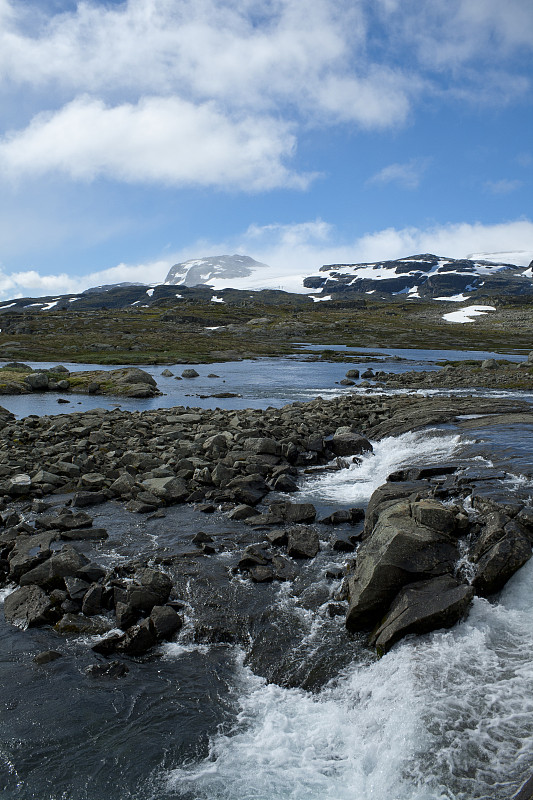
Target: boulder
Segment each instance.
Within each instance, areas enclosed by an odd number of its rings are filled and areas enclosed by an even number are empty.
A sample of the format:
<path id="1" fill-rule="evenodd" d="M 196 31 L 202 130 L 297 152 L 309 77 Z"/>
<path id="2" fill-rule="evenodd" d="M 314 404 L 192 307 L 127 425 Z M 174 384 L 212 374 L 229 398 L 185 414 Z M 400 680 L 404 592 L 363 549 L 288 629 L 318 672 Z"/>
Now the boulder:
<path id="1" fill-rule="evenodd" d="M 349 578 L 349 595 L 350 603 L 346 624 L 350 631 L 362 630 L 372 626 L 383 614 L 402 587 L 413 582 L 453 572 L 455 563 L 459 556 L 456 544 L 445 534 L 417 524 L 410 512 L 409 501 L 400 501 L 386 508 L 380 515 L 371 537 L 365 540 L 358 549 L 355 571 Z"/>
<path id="2" fill-rule="evenodd" d="M 44 391 L 48 389 L 49 381 L 49 377 L 47 373 L 43 372 L 33 372 L 25 376 L 24 380 L 28 385 L 32 391 Z"/>
<path id="3" fill-rule="evenodd" d="M 27 536 L 20 535 L 16 537 L 14 546 L 9 555 L 9 572 L 10 578 L 16 581 L 20 581 L 23 575 L 33 569 L 51 555 L 50 547 L 51 543 L 59 538 L 58 532 L 48 532 Z"/>
<path id="4" fill-rule="evenodd" d="M 428 498 L 412 503 L 411 510 L 413 516 L 419 524 L 448 534 L 452 534 L 456 527 L 456 518 L 453 510 L 446 506 L 436 500 Z"/>
<path id="5" fill-rule="evenodd" d="M 15 475 L 7 480 L 4 487 L 4 492 L 14 498 L 23 497 L 29 493 L 31 488 L 31 479 L 29 475 L 23 473 Z"/>
<path id="6" fill-rule="evenodd" d="M 407 498 L 412 495 L 427 491 L 430 485 L 424 480 L 418 480 L 416 481 L 401 481 L 383 484 L 375 490 L 371 496 L 366 510 L 364 534 L 366 537 L 370 535 L 382 510 L 389 505 L 392 505 L 401 498 Z"/>
<path id="7" fill-rule="evenodd" d="M 31 570 L 25 573 L 20 579 L 20 586 L 26 586 L 32 584 L 51 589 L 64 587 L 64 577 L 75 576 L 83 567 L 90 563 L 87 557 L 77 552 L 71 545 L 66 544 L 60 552 L 54 554 Z"/>
<path id="8" fill-rule="evenodd" d="M 474 592 L 472 587 L 458 582 L 452 575 L 444 575 L 439 577 L 414 583 L 404 586 L 394 600 L 383 621 L 371 636 L 370 643 L 375 645 L 379 656 L 384 654 L 399 640 L 410 633 L 423 634 L 442 627 L 451 627 L 463 617 L 472 600 Z"/>
<path id="9" fill-rule="evenodd" d="M 476 593 L 482 596 L 487 596 L 500 590 L 512 575 L 531 558 L 531 544 L 524 536 L 512 534 L 504 534 L 504 536 L 486 552 L 482 555 L 478 562 L 475 576 L 472 583 Z"/>
<path id="10" fill-rule="evenodd" d="M 194 378 L 199 377 L 199 373 L 194 369 L 193 368 L 184 369 L 181 375 L 182 378 Z"/>
<path id="11" fill-rule="evenodd" d="M 150 629 L 158 641 L 165 640 L 169 638 L 178 630 L 182 627 L 183 621 L 173 608 L 163 605 L 158 605 L 153 608 L 150 614 L 149 621 Z"/>
<path id="12" fill-rule="evenodd" d="M 368 452 L 373 452 L 372 446 L 368 439 L 361 435 L 356 433 L 335 433 L 328 445 L 333 453 L 337 456 L 359 455 Z"/>
<path id="13" fill-rule="evenodd" d="M 19 588 L 6 597 L 4 604 L 4 613 L 6 621 L 22 629 L 46 624 L 52 621 L 52 602 L 46 593 L 39 587 L 35 585 L 31 585 Z"/>
<path id="14" fill-rule="evenodd" d="M 314 528 L 302 525 L 298 525 L 289 529 L 287 535 L 287 551 L 290 556 L 297 558 L 314 558 L 319 551 L 319 539 L 318 534 Z"/>
<path id="15" fill-rule="evenodd" d="M 297 504 L 286 501 L 278 501 L 280 502 L 271 503 L 269 507 L 269 514 L 273 519 L 285 521 L 289 523 L 302 523 L 313 522 L 316 517 L 316 509 L 314 505 L 310 503 Z"/>

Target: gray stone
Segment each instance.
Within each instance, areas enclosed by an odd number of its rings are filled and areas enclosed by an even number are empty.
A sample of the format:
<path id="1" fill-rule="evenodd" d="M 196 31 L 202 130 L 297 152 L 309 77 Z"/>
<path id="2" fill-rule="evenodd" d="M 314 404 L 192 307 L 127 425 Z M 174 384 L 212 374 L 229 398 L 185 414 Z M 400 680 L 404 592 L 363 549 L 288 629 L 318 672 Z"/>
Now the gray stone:
<path id="1" fill-rule="evenodd" d="M 350 605 L 346 622 L 350 631 L 361 630 L 370 627 L 381 617 L 401 588 L 406 584 L 452 572 L 458 556 L 457 546 L 444 534 L 417 524 L 410 514 L 410 504 L 405 501 L 401 501 L 383 510 L 371 537 L 365 540 L 358 549 L 355 571 L 349 578 Z"/>
<path id="2" fill-rule="evenodd" d="M 51 589 L 56 588 L 62 588 L 65 577 L 75 576 L 81 569 L 89 563 L 89 559 L 85 556 L 77 552 L 71 545 L 66 544 L 60 552 L 54 554 L 46 560 L 39 564 L 20 578 L 20 586 L 26 586 L 32 584 Z"/>
<path id="3" fill-rule="evenodd" d="M 423 634 L 439 628 L 450 628 L 463 617 L 472 600 L 474 592 L 472 587 L 465 584 L 461 584 L 450 574 L 404 586 L 393 602 L 382 623 L 372 635 L 370 643 L 375 645 L 379 655 L 386 653 L 394 643 L 409 634 Z"/>
<path id="4" fill-rule="evenodd" d="M 34 585 L 19 588 L 6 597 L 4 604 L 4 613 L 6 621 L 20 628 L 24 629 L 35 626 L 46 624 L 51 621 L 52 604 L 50 599 L 46 593 L 39 587 Z"/>
<path id="5" fill-rule="evenodd" d="M 29 475 L 25 474 L 17 474 L 7 480 L 4 488 L 5 492 L 12 497 L 16 498 L 24 496 L 30 492 L 31 486 L 31 479 Z"/>
<path id="6" fill-rule="evenodd" d="M 269 509 L 269 516 L 276 520 L 283 520 L 289 523 L 300 523 L 313 522 L 316 517 L 316 509 L 314 505 L 309 503 L 298 504 L 287 501 L 281 501 L 270 504 Z"/>
<path id="7" fill-rule="evenodd" d="M 59 651 L 48 650 L 42 652 L 38 654 L 33 658 L 33 662 L 40 666 L 45 665 L 54 661 L 62 657 L 62 655 Z"/>
<path id="8" fill-rule="evenodd" d="M 88 589 L 82 599 L 82 613 L 88 616 L 96 615 L 102 613 L 103 588 L 99 583 L 94 583 Z"/>
<path id="9" fill-rule="evenodd" d="M 43 372 L 33 372 L 26 376 L 25 376 L 24 380 L 30 387 L 34 391 L 44 391 L 48 389 L 49 381 L 49 377 L 47 373 Z"/>
<path id="10" fill-rule="evenodd" d="M 491 547 L 478 561 L 476 573 L 472 583 L 478 595 L 487 596 L 500 590 L 512 575 L 531 558 L 531 543 L 524 537 L 519 535 L 505 534 L 503 538 Z"/>
<path id="11" fill-rule="evenodd" d="M 424 499 L 413 503 L 411 507 L 413 516 L 419 524 L 445 533 L 452 534 L 456 527 L 456 519 L 453 510 L 445 506 L 436 500 L 430 499 Z"/>
<path id="12" fill-rule="evenodd" d="M 59 538 L 59 534 L 55 532 L 49 532 L 26 536 L 16 536 L 14 546 L 9 555 L 9 561 L 10 577 L 16 581 L 20 581 L 22 576 L 37 566 L 51 555 L 50 547 L 51 543 Z"/>
<path id="13" fill-rule="evenodd" d="M 359 455 L 368 452 L 374 452 L 371 443 L 364 437 L 356 433 L 343 433 L 339 434 L 335 433 L 328 445 L 333 453 L 337 456 Z"/>
<path id="14" fill-rule="evenodd" d="M 149 619 L 150 628 L 152 632 L 158 640 L 164 640 L 168 639 L 178 630 L 182 627 L 183 622 L 181 618 L 174 609 L 168 606 L 158 605 L 152 608 Z"/>
<path id="15" fill-rule="evenodd" d="M 302 525 L 298 525 L 288 530 L 287 539 L 287 551 L 290 556 L 297 558 L 314 558 L 319 551 L 319 539 L 318 534 L 314 528 Z"/>
<path id="16" fill-rule="evenodd" d="M 193 368 L 184 369 L 181 375 L 182 378 L 194 378 L 199 377 L 199 373 L 194 369 Z"/>

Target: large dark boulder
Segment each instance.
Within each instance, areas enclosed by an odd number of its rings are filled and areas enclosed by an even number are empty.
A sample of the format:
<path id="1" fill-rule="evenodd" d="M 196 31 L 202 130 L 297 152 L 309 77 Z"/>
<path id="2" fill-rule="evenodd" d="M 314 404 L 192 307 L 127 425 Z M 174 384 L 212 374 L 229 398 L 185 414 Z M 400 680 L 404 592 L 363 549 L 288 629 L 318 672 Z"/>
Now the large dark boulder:
<path id="1" fill-rule="evenodd" d="M 288 529 L 287 553 L 294 558 L 314 558 L 319 551 L 319 539 L 317 531 L 311 527 L 302 525 L 298 525 Z"/>
<path id="2" fill-rule="evenodd" d="M 46 559 L 50 557 L 51 553 L 50 547 L 51 543 L 59 538 L 58 532 L 47 532 L 38 534 L 26 536 L 22 535 L 16 537 L 14 546 L 9 555 L 9 570 L 10 578 L 16 581 L 20 581 L 23 575 L 33 569 Z M 35 583 L 35 581 L 29 581 L 29 583 Z"/>
<path id="3" fill-rule="evenodd" d="M 60 588 L 64 585 L 64 577 L 75 576 L 84 567 L 90 563 L 88 558 L 82 554 L 77 552 L 71 545 L 66 544 L 60 552 L 56 553 L 45 561 L 39 564 L 20 578 L 20 585 L 23 586 L 33 584 L 49 589 Z"/>
<path id="4" fill-rule="evenodd" d="M 482 555 L 477 564 L 476 574 L 472 582 L 477 594 L 487 596 L 500 590 L 512 575 L 531 558 L 531 544 L 524 536 L 506 533 L 502 538 Z"/>
<path id="5" fill-rule="evenodd" d="M 377 488 L 371 496 L 366 510 L 364 534 L 366 537 L 370 535 L 375 525 L 382 510 L 388 506 L 392 505 L 401 498 L 406 498 L 421 493 L 427 492 L 429 485 L 426 481 L 422 480 L 418 481 L 402 481 L 391 483 L 386 483 Z"/>
<path id="6" fill-rule="evenodd" d="M 316 509 L 314 505 L 310 503 L 305 503 L 299 504 L 286 501 L 281 501 L 270 504 L 269 509 L 269 515 L 272 519 L 285 521 L 289 523 L 301 523 L 314 522 L 316 515 Z"/>
<path id="7" fill-rule="evenodd" d="M 346 624 L 350 631 L 362 630 L 374 625 L 387 609 L 396 595 L 403 586 L 413 582 L 453 572 L 458 553 L 456 544 L 446 534 L 418 524 L 411 514 L 411 504 L 404 499 L 385 509 L 380 515 L 371 537 L 364 541 L 358 550 L 356 568 L 349 580 L 349 595 L 350 603 Z"/>
<path id="8" fill-rule="evenodd" d="M 4 613 L 6 621 L 20 628 L 24 629 L 49 623 L 52 619 L 53 615 L 52 602 L 46 593 L 38 586 L 32 585 L 19 588 L 6 597 L 4 604 Z"/>
<path id="9" fill-rule="evenodd" d="M 373 452 L 372 446 L 369 440 L 357 433 L 341 433 L 334 435 L 329 443 L 329 447 L 336 456 L 340 456 L 359 455 L 368 452 Z"/>
<path id="10" fill-rule="evenodd" d="M 452 575 L 444 575 L 436 578 L 417 582 L 403 587 L 394 600 L 382 623 L 372 634 L 370 643 L 375 645 L 379 656 L 385 653 L 399 640 L 410 633 L 423 634 L 439 628 L 452 626 L 463 617 L 473 597 L 474 591 L 472 587 L 458 582 Z"/>

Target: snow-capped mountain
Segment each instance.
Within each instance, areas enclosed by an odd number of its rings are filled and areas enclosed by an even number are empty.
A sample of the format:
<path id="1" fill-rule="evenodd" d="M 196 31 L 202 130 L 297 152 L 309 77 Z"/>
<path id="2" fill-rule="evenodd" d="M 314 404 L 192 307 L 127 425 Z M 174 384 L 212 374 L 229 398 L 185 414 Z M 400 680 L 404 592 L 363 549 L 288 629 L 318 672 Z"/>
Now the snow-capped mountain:
<path id="1" fill-rule="evenodd" d="M 190 260 L 172 266 L 165 279 L 165 285 L 177 285 L 193 287 L 199 285 L 212 285 L 216 288 L 232 287 L 236 289 L 235 282 L 239 283 L 253 275 L 255 271 L 268 272 L 270 268 L 248 256 L 237 254 L 233 255 L 223 255 Z"/>
<path id="2" fill-rule="evenodd" d="M 422 254 L 395 260 L 370 263 L 325 265 L 318 271 L 322 274 L 306 278 L 303 283 L 309 289 L 319 290 L 322 294 L 333 295 L 356 293 L 379 296 L 404 295 L 411 298 L 465 300 L 479 294 L 533 294 L 533 269 L 508 263 L 494 262 L 483 259 L 452 259 L 430 254 Z"/>

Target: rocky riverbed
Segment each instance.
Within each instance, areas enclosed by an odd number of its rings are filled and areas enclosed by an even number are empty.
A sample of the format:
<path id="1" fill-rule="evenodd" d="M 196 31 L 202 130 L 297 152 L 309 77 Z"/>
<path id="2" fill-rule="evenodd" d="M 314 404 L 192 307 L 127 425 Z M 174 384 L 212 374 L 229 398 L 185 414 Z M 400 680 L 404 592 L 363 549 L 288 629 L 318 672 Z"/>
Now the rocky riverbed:
<path id="1" fill-rule="evenodd" d="M 61 634 L 102 633 L 120 628 L 94 647 L 105 656 L 138 656 L 176 633 L 183 624 L 180 600 L 162 562 L 152 566 L 141 560 L 102 567 L 83 552 L 88 542 L 106 542 L 107 529 L 95 526 L 87 508 L 118 501 L 128 513 L 157 517 L 176 504 L 191 504 L 208 515 L 216 509 L 254 535 L 234 559 L 232 569 L 253 583 L 295 581 L 301 561 L 315 558 L 323 545 L 348 554 L 346 579 L 330 614 L 345 614 L 348 631 L 373 631 L 369 641 L 383 654 L 401 637 L 451 625 L 464 616 L 475 593 L 484 597 L 497 591 L 530 556 L 533 537 L 533 511 L 526 496 L 512 496 L 495 488 L 496 473 L 461 469 L 455 464 L 427 465 L 395 473 L 373 494 L 367 510 L 338 508 L 320 520 L 315 505 L 297 500 L 302 475 L 342 469 L 373 450 L 370 441 L 471 416 L 501 421 L 531 420 L 531 407 L 524 401 L 354 395 L 289 405 L 280 409 L 225 411 L 181 407 L 138 413 L 103 410 L 17 420 L 4 409 L 1 414 L 0 489 L 2 494 L 0 570 L 4 584 L 19 586 L 5 599 L 5 619 L 18 626 L 53 625 Z M 218 552 L 214 536 L 200 532 L 191 543 L 204 558 Z M 203 615 L 202 635 L 212 639 L 221 623 Z"/>

